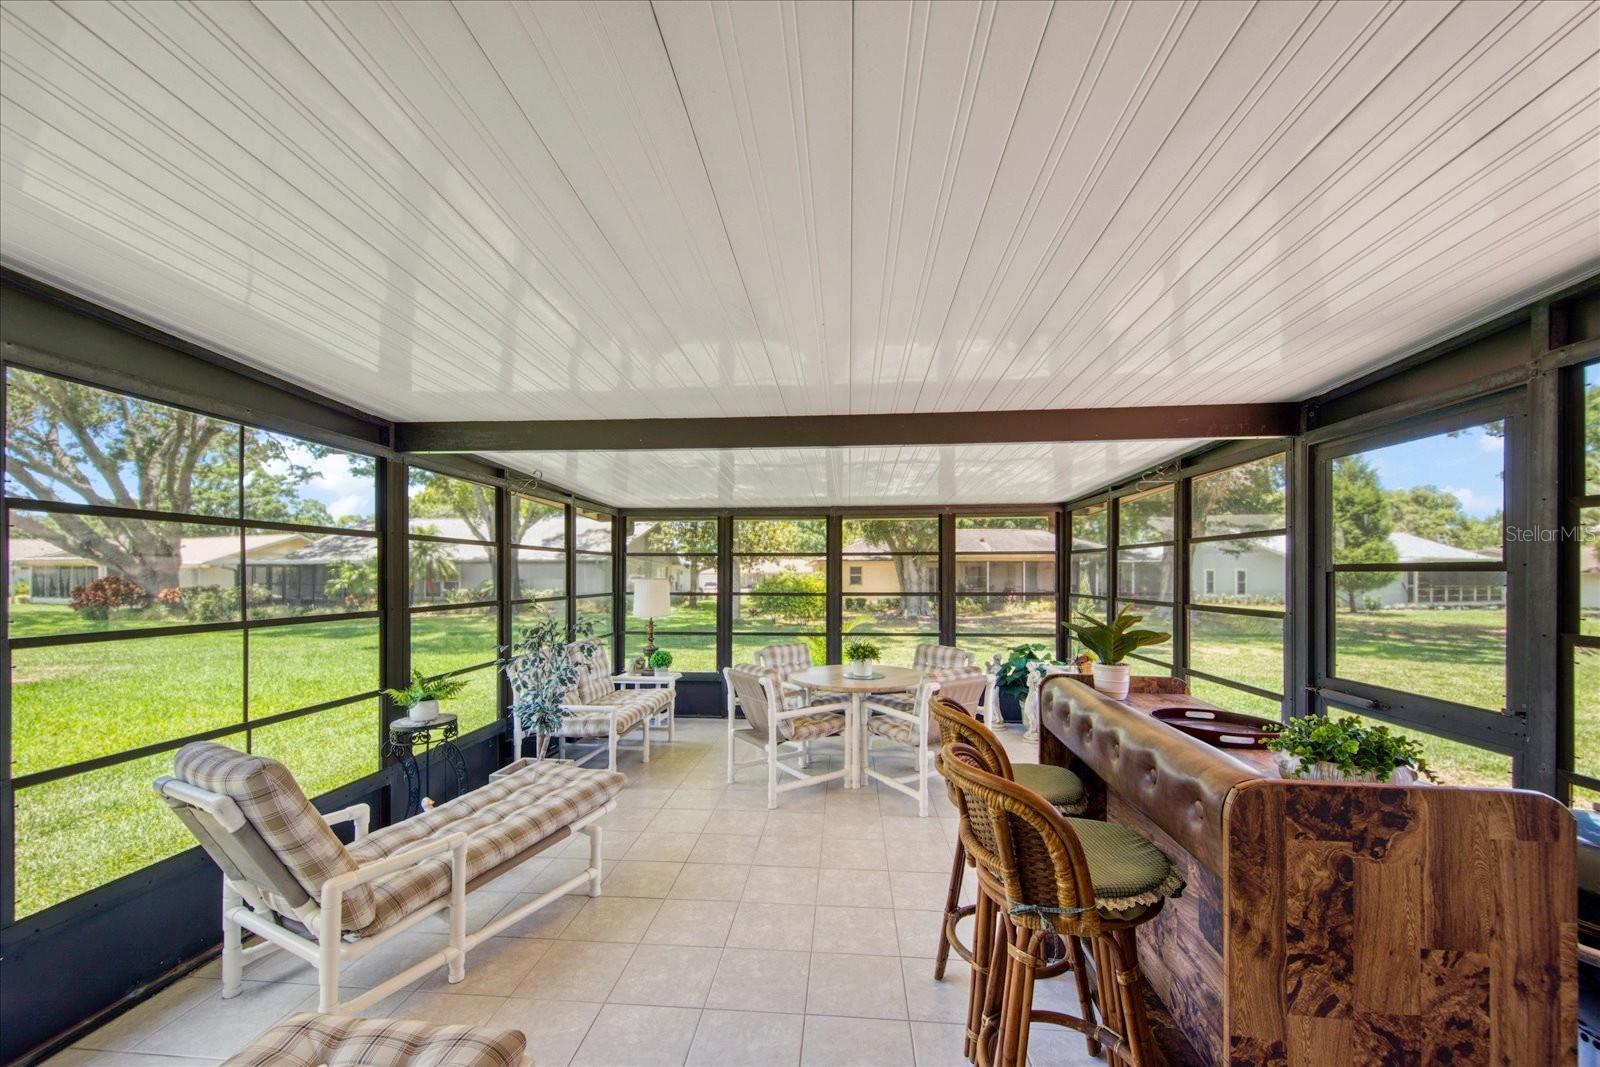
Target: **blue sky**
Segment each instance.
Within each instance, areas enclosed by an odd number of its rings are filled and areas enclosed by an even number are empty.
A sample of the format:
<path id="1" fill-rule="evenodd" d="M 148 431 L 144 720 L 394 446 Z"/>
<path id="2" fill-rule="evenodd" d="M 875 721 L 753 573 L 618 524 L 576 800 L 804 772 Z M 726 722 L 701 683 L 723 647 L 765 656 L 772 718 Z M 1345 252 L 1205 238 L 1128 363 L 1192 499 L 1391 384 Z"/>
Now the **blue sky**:
<path id="1" fill-rule="evenodd" d="M 1363 453 L 1377 471 L 1385 488 L 1407 488 L 1430 485 L 1451 493 L 1458 498 L 1469 515 L 1476 518 L 1489 517 L 1503 508 L 1503 490 L 1504 440 L 1484 433 L 1481 427 L 1471 427 L 1453 436 L 1443 434 Z"/>

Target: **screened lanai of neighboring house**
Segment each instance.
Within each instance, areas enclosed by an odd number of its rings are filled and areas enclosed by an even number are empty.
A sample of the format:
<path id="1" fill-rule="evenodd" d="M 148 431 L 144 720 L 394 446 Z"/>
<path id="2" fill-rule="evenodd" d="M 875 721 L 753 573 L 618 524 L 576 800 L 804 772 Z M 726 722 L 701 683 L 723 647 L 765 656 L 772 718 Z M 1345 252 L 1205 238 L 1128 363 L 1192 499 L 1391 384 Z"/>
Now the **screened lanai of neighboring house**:
<path id="1" fill-rule="evenodd" d="M 1459 1023 L 1461 1062 L 1570 1062 L 1600 1034 L 1588 1003 L 1600 953 L 1600 814 L 1600 7 L 1593 3 L 769 2 L 0 3 L 0 364 L 5 432 L 0 650 L 0 1063 L 223 1063 L 293 1011 L 326 1009 L 317 963 L 246 963 L 239 997 L 217 901 L 239 886 L 155 782 L 204 744 L 282 766 L 318 813 L 364 812 L 375 843 L 481 801 L 511 776 L 617 771 L 595 852 L 552 838 L 474 888 L 465 934 L 440 912 L 394 934 L 340 928 L 354 989 L 438 953 L 439 966 L 355 1013 L 520 1032 L 534 1064 L 953 1062 L 1102 1062 L 1424 1062 Z M 955 961 L 933 978 L 947 902 L 978 893 L 931 709 L 966 678 L 978 716 L 1013 764 L 1073 774 L 1081 800 L 1047 807 L 1149 842 L 1188 887 L 1134 924 L 1150 1029 L 1120 1008 L 1107 957 L 1038 978 L 1035 1008 L 1100 1011 L 1104 1042 L 1028 1020 L 995 1037 L 971 1014 L 976 916 L 957 915 Z M 1336 721 L 1376 745 L 1384 791 L 1319 777 L 1328 759 L 1255 747 Z M 541 625 L 576 667 L 541 727 L 512 660 Z M 1330 915 L 1350 903 L 1351 949 L 1249 926 L 1248 915 Z M 772 707 L 820 717 L 744 766 L 770 679 Z M 448 726 L 415 733 L 407 685 L 443 683 Z M 1098 630 L 1131 613 L 1160 639 L 1111 655 Z M 444 952 L 527 904 L 535 910 L 474 943 L 459 983 Z M 1207 743 L 1193 720 L 1249 716 L 1247 739 Z M 1356 857 L 1367 817 L 1406 829 Z M 325 915 L 312 878 L 295 938 Z M 265 915 L 284 902 L 282 884 L 239 905 Z M 899 689 L 842 675 L 858 659 Z M 1273 969 L 1302 949 L 1313 979 Z M 1484 918 L 1521 901 L 1526 927 Z M 335 853 L 367 856 L 342 823 Z"/>

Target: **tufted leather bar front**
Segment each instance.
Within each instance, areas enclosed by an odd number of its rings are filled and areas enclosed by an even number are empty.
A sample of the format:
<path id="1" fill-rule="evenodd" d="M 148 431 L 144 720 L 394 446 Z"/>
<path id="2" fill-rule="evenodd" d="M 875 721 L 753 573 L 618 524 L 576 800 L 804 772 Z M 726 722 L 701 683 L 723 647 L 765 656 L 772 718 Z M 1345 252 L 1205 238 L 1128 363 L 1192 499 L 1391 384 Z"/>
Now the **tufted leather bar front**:
<path id="1" fill-rule="evenodd" d="M 1084 768 L 1138 809 L 1216 875 L 1223 871 L 1224 803 L 1238 785 L 1263 777 L 1248 765 L 1075 680 L 1061 677 L 1046 680 L 1041 695 L 1042 720 Z"/>

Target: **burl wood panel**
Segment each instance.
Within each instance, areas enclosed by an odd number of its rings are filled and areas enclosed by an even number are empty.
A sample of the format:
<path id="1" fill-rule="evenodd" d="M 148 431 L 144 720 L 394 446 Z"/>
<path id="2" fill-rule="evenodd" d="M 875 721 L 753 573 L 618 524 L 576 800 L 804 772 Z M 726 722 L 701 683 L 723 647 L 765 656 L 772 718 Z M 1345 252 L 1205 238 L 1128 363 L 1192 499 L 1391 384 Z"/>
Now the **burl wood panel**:
<path id="1" fill-rule="evenodd" d="M 1574 829 L 1570 814 L 1550 797 L 1506 790 L 1373 786 L 1262 780 L 1239 786 L 1227 801 L 1224 903 L 1226 1046 L 1233 1064 L 1562 1064 L 1576 1061 L 1576 915 Z"/>

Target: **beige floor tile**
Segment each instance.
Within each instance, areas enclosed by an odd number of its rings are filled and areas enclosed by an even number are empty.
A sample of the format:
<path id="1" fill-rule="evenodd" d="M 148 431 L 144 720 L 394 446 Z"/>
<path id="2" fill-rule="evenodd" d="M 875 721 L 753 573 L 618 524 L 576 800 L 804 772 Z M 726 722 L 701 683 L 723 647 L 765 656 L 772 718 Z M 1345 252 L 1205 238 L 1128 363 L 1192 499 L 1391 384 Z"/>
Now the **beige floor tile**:
<path id="1" fill-rule="evenodd" d="M 608 872 L 603 881 L 603 894 L 611 896 L 640 897 L 665 897 L 682 869 L 683 863 L 640 860 L 623 860 Z"/>
<path id="2" fill-rule="evenodd" d="M 745 886 L 743 899 L 763 903 L 798 904 L 811 905 L 816 903 L 818 874 L 816 870 L 807 868 L 754 866 L 750 868 L 749 878 Z"/>
<path id="3" fill-rule="evenodd" d="M 871 838 L 824 838 L 819 857 L 819 866 L 827 868 L 858 869 L 887 869 L 886 845 L 882 840 Z"/>
<path id="4" fill-rule="evenodd" d="M 643 938 L 644 943 L 687 946 L 721 947 L 725 942 L 738 905 L 734 901 L 669 899 L 664 901 Z"/>
<path id="5" fill-rule="evenodd" d="M 755 837 L 717 834 L 704 834 L 698 839 L 688 857 L 691 862 L 702 863 L 747 864 L 751 862 L 760 839 Z"/>
<path id="6" fill-rule="evenodd" d="M 588 868 L 587 853 L 582 857 L 564 856 L 547 861 L 538 872 L 525 882 L 520 894 L 525 898 L 545 893 L 584 874 Z M 587 882 L 582 882 L 567 890 L 573 895 L 587 895 Z M 602 872 L 615 867 L 615 859 L 607 860 L 602 858 Z"/>
<path id="7" fill-rule="evenodd" d="M 759 866 L 819 867 L 823 840 L 819 837 L 789 838 L 769 832 L 764 833 L 749 862 Z"/>
<path id="8" fill-rule="evenodd" d="M 903 1020 L 908 1017 L 900 959 L 893 957 L 824 953 L 812 953 L 806 1010 L 809 1015 L 828 1015 Z"/>
<path id="9" fill-rule="evenodd" d="M 509 905 L 517 894 L 512 891 L 483 889 L 467 894 L 467 931 L 474 932 L 480 929 Z M 419 924 L 415 929 L 448 934 L 449 928 L 449 916 L 447 909 L 430 916 Z"/>
<path id="10" fill-rule="evenodd" d="M 913 1067 L 915 1062 L 909 1024 L 903 1021 L 896 1022 L 873 1019 L 808 1016 L 805 1020 L 802 1061 L 803 1067 Z"/>
<path id="11" fill-rule="evenodd" d="M 671 862 L 682 862 L 688 859 L 700 834 L 646 830 L 640 833 L 627 852 L 616 854 L 622 859 Z"/>
<path id="12" fill-rule="evenodd" d="M 498 936 L 505 936 L 547 939 L 557 937 L 583 908 L 590 897 L 570 894 L 555 899 L 534 913 L 502 930 Z M 536 899 L 539 894 L 525 894 L 515 898 L 509 908 L 519 907 Z"/>
<path id="13" fill-rule="evenodd" d="M 827 811 L 824 816 L 824 836 L 830 838 L 860 838 L 881 840 L 885 832 L 882 818 L 875 813 L 859 813 L 847 809 Z"/>
<path id="14" fill-rule="evenodd" d="M 820 905 L 858 907 L 890 907 L 893 902 L 888 872 L 883 870 L 825 868 L 819 871 L 819 876 L 816 902 Z"/>
<path id="15" fill-rule="evenodd" d="M 527 1052 L 537 1067 L 566 1067 L 587 1034 L 602 1005 L 593 1003 L 542 1001 L 520 998 L 512 998 L 505 1001 L 487 1023 L 490 1028 L 513 1028 L 522 1031 L 528 1041 Z"/>
<path id="16" fill-rule="evenodd" d="M 905 957 L 920 957 L 931 958 L 936 955 L 938 942 L 943 923 L 943 913 L 925 910 L 898 910 L 894 912 L 898 935 L 898 952 Z M 958 935 L 964 935 L 964 929 L 971 924 L 962 924 L 962 930 L 958 930 Z"/>
<path id="17" fill-rule="evenodd" d="M 303 985 L 276 983 L 257 983 L 246 981 L 238 997 L 223 1001 L 219 988 L 214 994 L 138 1041 L 133 1051 L 195 1057 L 227 1057 L 232 1055 L 292 1011 L 308 1010 L 307 1002 L 315 1000 L 315 993 Z"/>
<path id="18" fill-rule="evenodd" d="M 814 908 L 806 905 L 776 904 L 742 901 L 739 905 L 726 942 L 728 947 L 753 948 L 772 948 L 810 951 L 814 919 Z"/>
<path id="19" fill-rule="evenodd" d="M 898 909 L 943 911 L 948 890 L 949 873 L 902 871 L 890 871 L 889 875 L 894 907 Z M 964 872 L 962 902 L 969 903 L 975 901 L 976 874 L 969 868 Z"/>
<path id="20" fill-rule="evenodd" d="M 668 894 L 668 899 L 740 900 L 751 868 L 738 864 L 716 864 L 686 863 Z"/>
<path id="21" fill-rule="evenodd" d="M 418 991 L 409 995 L 396 1009 L 396 1017 L 437 1023 L 479 1026 L 487 1023 L 505 1001 L 506 996 L 459 995 L 449 992 Z"/>
<path id="22" fill-rule="evenodd" d="M 821 837 L 824 823 L 823 814 L 778 810 L 770 813 L 767 818 L 764 832 L 796 839 L 804 837 Z"/>
<path id="23" fill-rule="evenodd" d="M 636 948 L 630 943 L 558 942 L 553 943 L 528 974 L 509 992 L 512 996 L 529 999 L 604 1002 Z"/>
<path id="24" fill-rule="evenodd" d="M 966 1023 L 971 973 L 969 965 L 953 954 L 947 964 L 945 977 L 941 980 L 933 979 L 933 959 L 905 958 L 900 959 L 904 982 L 909 1017 L 914 1021 Z"/>
<path id="25" fill-rule="evenodd" d="M 881 818 L 882 829 L 886 840 L 901 840 L 944 845 L 948 841 L 942 821 L 934 817 L 923 818 L 912 816 L 886 815 Z"/>
<path id="26" fill-rule="evenodd" d="M 639 946 L 608 996 L 608 1002 L 696 1008 L 703 1006 L 719 963 L 722 949 L 661 944 Z"/>
<path id="27" fill-rule="evenodd" d="M 819 906 L 816 910 L 812 948 L 814 952 L 849 953 L 868 955 L 895 956 L 900 955 L 894 910 L 887 908 L 870 908 Z"/>
<path id="28" fill-rule="evenodd" d="M 221 993 L 221 981 L 204 977 L 183 978 L 75 1043 L 80 1047 L 97 1050 L 130 1050 L 145 1038 L 203 1002 Z M 273 956 L 288 956 L 280 952 Z"/>
<path id="29" fill-rule="evenodd" d="M 1028 1057 L 1030 1064 L 1036 1067 L 1104 1067 L 1105 1059 L 1090 1056 L 1087 1052 L 1083 1035 L 1065 1028 L 1045 1023 L 1035 1023 L 1030 1027 Z"/>
<path id="30" fill-rule="evenodd" d="M 636 833 L 645 829 L 655 817 L 659 809 L 643 808 L 623 808 L 619 807 L 597 821 L 605 832 L 623 832 Z"/>
<path id="31" fill-rule="evenodd" d="M 660 809 L 675 791 L 671 789 L 629 788 L 624 789 L 618 796 L 616 801 L 618 808 L 631 809 Z"/>
<path id="32" fill-rule="evenodd" d="M 564 940 L 583 941 L 639 942 L 662 904 L 658 899 L 603 896 L 584 900 L 582 909 L 562 930 L 558 937 Z"/>
<path id="33" fill-rule="evenodd" d="M 452 985 L 448 981 L 448 970 L 443 967 L 418 981 L 416 988 L 420 991 L 446 992 L 461 995 L 504 996 L 520 982 L 549 950 L 551 941 L 513 937 L 491 937 L 467 953 L 466 974 L 462 982 Z"/>
<path id="34" fill-rule="evenodd" d="M 804 1018 L 798 1015 L 765 1014 L 740 1011 L 708 1010 L 702 1013 L 687 1062 L 690 1067 L 795 1067 L 800 1061 L 803 1034 Z"/>
<path id="35" fill-rule="evenodd" d="M 590 835 L 581 832 L 572 835 L 566 840 L 548 850 L 545 854 L 554 859 L 568 859 L 587 860 L 590 852 Z M 602 830 L 602 844 L 604 857 L 617 858 L 625 854 L 637 838 L 637 832 L 619 830 Z"/>
<path id="36" fill-rule="evenodd" d="M 914 1022 L 910 1024 L 917 1067 L 967 1067 L 968 1062 L 964 1056 L 965 1023 Z"/>
<path id="37" fill-rule="evenodd" d="M 879 794 L 875 788 L 859 789 L 849 789 L 840 788 L 828 790 L 824 808 L 827 813 L 861 815 L 880 815 Z"/>
<path id="38" fill-rule="evenodd" d="M 216 1058 L 202 1058 L 176 1057 L 119 1051 L 109 1051 L 72 1047 L 43 1062 L 45 1067 L 214 1067 L 222 1061 Z"/>
<path id="39" fill-rule="evenodd" d="M 885 839 L 885 858 L 889 870 L 917 871 L 948 874 L 952 863 L 952 851 L 950 846 L 924 842 Z"/>
<path id="40" fill-rule="evenodd" d="M 756 811 L 741 811 L 723 810 L 715 813 L 714 817 L 709 820 L 702 831 L 702 835 L 728 835 L 758 837 L 762 834 L 768 819 L 768 812 L 764 810 Z"/>
<path id="41" fill-rule="evenodd" d="M 664 809 L 683 810 L 714 810 L 725 795 L 725 789 L 720 787 L 702 788 L 686 785 L 675 790 L 671 796 L 662 805 Z"/>
<path id="42" fill-rule="evenodd" d="M 810 961 L 810 952 L 769 949 L 725 948 L 705 1006 L 711 1008 L 804 1014 Z"/>
<path id="43" fill-rule="evenodd" d="M 663 807 L 654 817 L 647 830 L 659 832 L 701 833 L 710 819 L 712 814 L 710 810 L 684 808 L 674 808 L 670 809 Z"/>
<path id="44" fill-rule="evenodd" d="M 679 1067 L 686 1060 L 701 1014 L 698 1009 L 616 1004 L 607 1004 L 602 1009 L 572 1062 L 577 1067 Z"/>

